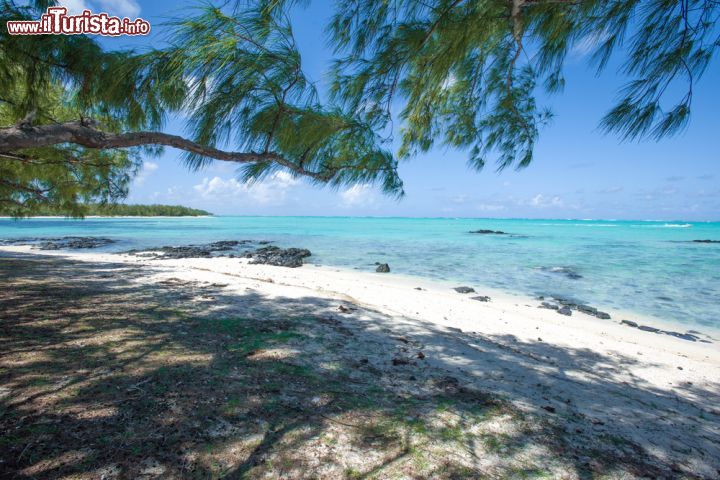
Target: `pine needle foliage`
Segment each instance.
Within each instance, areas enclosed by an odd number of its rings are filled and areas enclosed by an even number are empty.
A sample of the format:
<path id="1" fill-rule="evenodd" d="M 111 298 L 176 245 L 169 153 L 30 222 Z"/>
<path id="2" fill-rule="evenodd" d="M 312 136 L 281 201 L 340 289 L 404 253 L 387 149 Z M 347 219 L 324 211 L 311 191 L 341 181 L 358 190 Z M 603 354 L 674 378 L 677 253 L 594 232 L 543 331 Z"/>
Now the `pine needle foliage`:
<path id="1" fill-rule="evenodd" d="M 599 125 L 624 139 L 659 139 L 684 130 L 690 118 L 694 87 L 712 61 L 720 43 L 720 2 L 713 0 L 335 0 L 327 35 L 335 53 L 329 101 L 323 101 L 304 73 L 289 16 L 292 7 L 309 4 L 309 0 L 238 0 L 220 4 L 202 3 L 166 26 L 159 49 L 106 51 L 90 36 L 9 36 L 2 21 L 0 37 L 0 202 L 19 217 L 53 204 L 81 216 L 80 203 L 116 201 L 126 195 L 129 182 L 144 156 L 158 154 L 165 145 L 185 150 L 183 161 L 196 170 L 215 160 L 237 162 L 242 180 L 256 182 L 279 170 L 334 188 L 356 184 L 376 184 L 389 195 L 402 196 L 403 186 L 397 172 L 398 161 L 442 145 L 468 151 L 470 164 L 478 170 L 493 161 L 498 170 L 528 166 L 542 127 L 552 119 L 552 111 L 537 103 L 537 93 L 563 91 L 563 67 L 572 52 L 588 51 L 589 63 L 600 73 L 612 65 L 629 79 Z M 0 0 L 2 20 L 36 19 L 53 0 L 33 0 L 19 7 L 13 0 Z M 186 119 L 184 139 L 161 131 L 169 117 Z M 388 150 L 397 122 L 400 134 L 398 152 Z M 37 144 L 26 139 L 36 134 Z"/>
<path id="2" fill-rule="evenodd" d="M 703 0 L 335 0 L 335 14 L 327 30 L 338 57 L 334 67 L 333 97 L 344 105 L 363 113 L 375 128 L 392 128 L 393 116 L 400 118 L 402 135 L 399 157 L 410 157 L 439 143 L 470 151 L 470 164 L 481 169 L 492 157 L 499 168 L 528 166 L 540 128 L 552 118 L 552 113 L 535 101 L 538 88 L 554 94 L 564 88 L 563 66 L 571 53 L 587 49 L 589 62 L 600 73 L 613 62 L 628 79 L 616 103 L 599 123 L 603 129 L 626 139 L 659 139 L 682 131 L 690 117 L 694 85 L 703 74 L 720 44 L 718 24 L 720 1 Z M 275 15 L 302 1 L 265 0 L 262 5 L 267 16 Z"/>

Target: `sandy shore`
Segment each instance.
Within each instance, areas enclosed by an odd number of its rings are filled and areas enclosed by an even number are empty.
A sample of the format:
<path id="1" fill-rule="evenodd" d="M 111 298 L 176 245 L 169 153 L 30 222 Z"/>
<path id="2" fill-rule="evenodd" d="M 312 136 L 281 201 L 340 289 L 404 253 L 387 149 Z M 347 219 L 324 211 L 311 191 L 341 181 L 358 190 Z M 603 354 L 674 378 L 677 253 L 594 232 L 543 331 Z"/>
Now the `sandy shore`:
<path id="1" fill-rule="evenodd" d="M 710 479 L 720 474 L 720 341 L 711 330 L 700 337 L 713 343 L 694 342 L 643 331 L 620 324 L 624 312 L 610 311 L 614 320 L 603 320 L 575 311 L 570 318 L 540 307 L 537 299 L 483 289 L 469 296 L 452 291 L 452 285 L 413 278 L 306 265 L 297 269 L 247 264 L 245 259 L 225 258 L 169 260 L 151 260 L 128 255 L 95 253 L 40 252 L 88 262 L 123 263 L 143 267 L 143 282 L 155 283 L 174 279 L 225 285 L 225 294 L 252 292 L 268 299 L 322 298 L 351 309 L 335 314 L 345 321 L 376 324 L 378 329 L 388 328 L 420 344 L 429 364 L 451 370 L 463 383 L 504 396 L 520 408 L 542 416 L 563 416 L 567 432 L 576 435 L 613 435 L 628 439 L 662 462 Z M 0 247 L 0 252 L 41 253 L 27 247 Z M 491 302 L 472 300 L 472 295 L 490 295 Z"/>

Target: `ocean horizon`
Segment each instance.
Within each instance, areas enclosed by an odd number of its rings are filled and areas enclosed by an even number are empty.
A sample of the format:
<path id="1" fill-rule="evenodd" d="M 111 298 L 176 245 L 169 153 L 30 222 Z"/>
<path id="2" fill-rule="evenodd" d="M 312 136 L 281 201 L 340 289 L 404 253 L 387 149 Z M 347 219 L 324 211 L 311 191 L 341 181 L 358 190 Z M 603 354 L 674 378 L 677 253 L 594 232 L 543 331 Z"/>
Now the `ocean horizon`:
<path id="1" fill-rule="evenodd" d="M 720 328 L 720 245 L 693 242 L 720 239 L 720 222 L 636 220 L 524 219 L 395 217 L 252 216 L 209 216 L 205 217 L 130 217 L 71 219 L 60 218 L 0 219 L 0 240 L 36 237 L 89 236 L 111 238 L 117 242 L 101 250 L 115 252 L 169 245 L 203 244 L 221 240 L 266 240 L 283 247 L 303 247 L 313 251 L 308 263 L 374 272 L 375 262 L 388 263 L 393 273 L 536 296 L 553 296 L 567 298 L 602 308 L 634 312 L 678 325 Z M 504 233 L 469 233 L 478 229 Z"/>

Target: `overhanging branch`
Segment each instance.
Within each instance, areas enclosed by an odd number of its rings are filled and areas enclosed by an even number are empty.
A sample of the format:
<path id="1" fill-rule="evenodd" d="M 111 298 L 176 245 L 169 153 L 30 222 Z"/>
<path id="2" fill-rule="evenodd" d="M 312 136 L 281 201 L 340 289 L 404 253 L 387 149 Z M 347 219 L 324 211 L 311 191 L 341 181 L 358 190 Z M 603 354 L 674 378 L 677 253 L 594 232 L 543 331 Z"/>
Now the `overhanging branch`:
<path id="1" fill-rule="evenodd" d="M 0 128 L 0 153 L 9 154 L 21 149 L 43 147 L 68 143 L 96 149 L 111 149 L 155 145 L 168 146 L 217 160 L 240 163 L 255 163 L 272 162 L 282 166 L 300 175 L 307 176 L 319 181 L 326 182 L 331 179 L 335 172 L 318 172 L 310 171 L 273 152 L 230 152 L 202 145 L 182 137 L 160 132 L 145 131 L 120 133 L 116 134 L 102 131 L 87 122 L 76 121 L 59 124 L 36 126 L 15 126 Z"/>

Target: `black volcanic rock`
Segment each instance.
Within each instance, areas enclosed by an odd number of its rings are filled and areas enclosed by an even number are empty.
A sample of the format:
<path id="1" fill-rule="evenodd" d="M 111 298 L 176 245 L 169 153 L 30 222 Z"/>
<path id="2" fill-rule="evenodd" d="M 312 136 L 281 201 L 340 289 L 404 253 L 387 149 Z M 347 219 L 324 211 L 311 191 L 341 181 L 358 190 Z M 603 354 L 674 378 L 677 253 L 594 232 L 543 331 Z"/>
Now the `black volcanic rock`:
<path id="1" fill-rule="evenodd" d="M 481 230 L 471 231 L 467 233 L 476 234 L 490 234 L 501 235 L 505 235 L 508 233 L 501 231 L 497 231 L 486 229 L 479 229 Z"/>
<path id="2" fill-rule="evenodd" d="M 475 293 L 475 291 L 473 288 L 465 286 L 461 286 L 459 287 L 455 287 L 454 290 L 459 293 L 466 294 L 471 293 Z"/>
<path id="3" fill-rule="evenodd" d="M 579 279 L 584 278 L 579 273 L 572 268 L 565 266 L 560 267 L 541 267 L 540 270 L 546 272 L 558 274 L 563 275 L 570 279 Z"/>
<path id="4" fill-rule="evenodd" d="M 482 302 L 490 302 L 491 300 L 492 299 L 488 296 L 475 296 L 470 298 L 473 300 L 474 300 Z"/>
<path id="5" fill-rule="evenodd" d="M 703 243 L 707 244 L 720 243 L 720 240 L 702 239 L 698 240 L 692 240 L 692 243 Z"/>
<path id="6" fill-rule="evenodd" d="M 388 273 L 390 272 L 390 268 L 388 264 L 386 263 L 379 263 L 376 269 L 376 272 L 381 273 Z"/>
<path id="7" fill-rule="evenodd" d="M 30 245 L 37 249 L 44 250 L 77 249 L 91 249 L 106 246 L 115 243 L 115 240 L 107 238 L 96 237 L 65 236 L 67 237 L 45 238 L 41 237 L 3 240 L 1 244 L 8 245 Z"/>
<path id="8" fill-rule="evenodd" d="M 302 267 L 304 258 L 311 256 L 311 252 L 306 249 L 294 248 L 282 249 L 276 246 L 266 246 L 245 254 L 245 258 L 250 258 L 250 264 L 263 264 L 293 268 Z"/>

